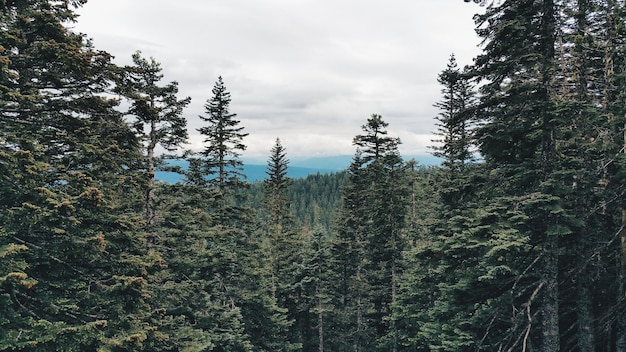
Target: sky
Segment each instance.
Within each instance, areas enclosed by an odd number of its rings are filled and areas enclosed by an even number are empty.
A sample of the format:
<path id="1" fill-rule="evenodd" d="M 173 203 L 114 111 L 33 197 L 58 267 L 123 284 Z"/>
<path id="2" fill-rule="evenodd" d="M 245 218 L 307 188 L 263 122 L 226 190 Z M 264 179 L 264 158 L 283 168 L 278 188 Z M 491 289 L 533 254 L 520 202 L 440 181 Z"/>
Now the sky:
<path id="1" fill-rule="evenodd" d="M 198 115 L 204 115 L 204 106 L 218 77 L 222 77 L 232 99 L 230 107 L 246 133 L 244 159 L 266 159 L 278 137 L 290 158 L 353 155 L 356 151 L 351 141 L 372 114 L 380 114 L 388 124 L 389 135 L 401 138 L 400 152 L 404 155 L 426 155 L 436 127 L 434 103 L 442 99 L 437 75 L 445 68 L 451 54 L 455 55 L 460 66 L 468 65 L 480 51 L 472 16 L 482 9 L 474 4 L 456 0 L 177 0 L 90 0 L 78 12 L 80 16 L 72 29 L 91 38 L 96 49 L 104 50 L 115 56 L 114 62 L 121 65 L 130 64 L 132 54 L 139 49 L 145 58 L 152 57 L 162 65 L 164 77 L 161 84 L 178 81 L 180 99 L 188 96 L 193 99 L 183 113 L 188 121 L 190 140 L 188 149 L 201 150 L 203 137 L 195 130 L 203 124 Z"/>

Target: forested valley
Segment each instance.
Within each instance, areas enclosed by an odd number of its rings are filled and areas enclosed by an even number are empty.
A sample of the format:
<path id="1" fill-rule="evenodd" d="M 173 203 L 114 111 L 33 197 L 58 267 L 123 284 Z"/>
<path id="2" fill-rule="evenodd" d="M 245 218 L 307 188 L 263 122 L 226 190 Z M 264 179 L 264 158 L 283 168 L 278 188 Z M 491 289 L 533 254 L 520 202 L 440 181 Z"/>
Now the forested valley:
<path id="1" fill-rule="evenodd" d="M 626 120 L 625 3 L 620 0 L 519 0 L 483 1 L 484 11 L 475 17 L 477 33 L 484 41 L 472 65 L 460 68 L 452 54 L 437 77 L 441 87 L 432 152 L 443 164 L 427 168 L 399 155 L 400 138 L 389 135 L 384 117 L 375 113 L 363 119 L 362 132 L 354 137 L 355 158 L 345 172 L 294 180 L 287 178 L 288 152 L 277 138 L 268 155 L 266 180 L 250 185 L 240 171 L 247 133 L 230 107 L 231 96 L 222 78 L 218 76 L 202 117 L 203 150 L 182 151 L 189 134 L 184 112 L 191 99 L 179 96 L 177 81 L 164 83 L 161 64 L 136 52 L 131 66 L 114 65 L 111 54 L 97 49 L 87 37 L 69 29 L 83 0 L 0 0 L 0 351 L 320 351 L 581 351 L 626 352 Z M 155 181 L 155 172 L 164 168 L 168 157 L 186 158 L 189 169 L 167 169 L 184 174 L 181 182 L 171 184 Z"/>

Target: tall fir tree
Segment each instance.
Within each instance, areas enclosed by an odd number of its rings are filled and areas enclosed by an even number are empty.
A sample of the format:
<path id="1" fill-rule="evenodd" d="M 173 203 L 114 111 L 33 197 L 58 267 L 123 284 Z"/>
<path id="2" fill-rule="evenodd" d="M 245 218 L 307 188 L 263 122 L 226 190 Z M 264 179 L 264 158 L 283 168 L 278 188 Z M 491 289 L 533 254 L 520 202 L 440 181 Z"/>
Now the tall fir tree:
<path id="1" fill-rule="evenodd" d="M 189 169 L 187 173 L 187 183 L 205 186 L 213 190 L 216 203 L 216 210 L 213 215 L 222 224 L 230 223 L 245 222 L 250 220 L 246 210 L 238 206 L 236 199 L 238 191 L 246 187 L 245 176 L 242 171 L 244 163 L 239 159 L 240 153 L 246 149 L 243 139 L 249 134 L 243 132 L 244 127 L 239 125 L 240 121 L 235 119 L 236 114 L 230 112 L 231 95 L 227 90 L 220 75 L 212 90 L 213 96 L 207 100 L 205 107 L 207 116 L 200 116 L 201 120 L 208 124 L 197 129 L 205 138 L 203 142 L 205 147 L 199 152 L 199 157 L 189 157 Z"/>
<path id="2" fill-rule="evenodd" d="M 287 158 L 285 149 L 282 145 L 280 139 L 277 138 L 274 145 L 271 149 L 266 172 L 267 177 L 264 181 L 265 195 L 265 203 L 267 210 L 267 219 L 269 228 L 275 228 L 278 232 L 293 226 L 292 222 L 293 218 L 289 211 L 290 204 L 287 195 L 288 188 L 291 184 L 292 180 L 287 176 L 289 160 Z"/>
<path id="3" fill-rule="evenodd" d="M 446 168 L 453 169 L 460 168 L 467 162 L 473 160 L 471 128 L 473 120 L 472 114 L 473 110 L 475 93 L 465 73 L 459 68 L 454 54 L 452 54 L 446 68 L 438 76 L 437 80 L 442 87 L 443 100 L 433 105 L 440 111 L 436 118 L 438 129 L 435 134 L 439 137 L 432 142 L 439 143 L 432 147 L 434 156 L 444 158 L 442 163 Z"/>
<path id="4" fill-rule="evenodd" d="M 287 319 L 291 325 L 289 337 L 285 344 L 291 344 L 293 349 L 303 345 L 301 329 L 298 328 L 302 326 L 300 308 L 301 292 L 297 288 L 296 278 L 298 270 L 297 265 L 301 260 L 299 251 L 301 247 L 293 216 L 290 209 L 290 202 L 287 197 L 287 193 L 292 181 L 287 175 L 289 161 L 286 154 L 286 150 L 277 138 L 270 152 L 266 170 L 267 178 L 263 181 L 264 187 L 264 195 L 263 210 L 265 214 L 265 226 L 266 231 L 263 248 L 266 252 L 266 258 L 268 265 L 273 294 L 279 307 L 285 310 Z"/>
<path id="5" fill-rule="evenodd" d="M 436 322 L 449 321 L 448 332 L 435 330 L 425 336 L 443 336 L 440 340 L 429 340 L 433 346 L 443 350 L 530 348 L 548 352 L 563 349 L 592 350 L 607 344 L 613 331 L 620 331 L 617 318 L 609 329 L 593 329 L 594 322 L 613 314 L 619 290 L 619 273 L 614 268 L 615 249 L 611 236 L 603 236 L 619 226 L 619 207 L 613 200 L 622 193 L 621 187 L 610 187 L 615 170 L 611 168 L 622 142 L 615 143 L 617 134 L 612 119 L 601 107 L 605 105 L 608 82 L 616 77 L 606 64 L 618 58 L 610 44 L 620 42 L 618 31 L 608 24 L 615 13 L 614 2 L 519 1 L 505 1 L 487 6 L 485 14 L 477 17 L 478 33 L 485 39 L 483 55 L 477 56 L 471 74 L 484 82 L 477 111 L 484 125 L 478 128 L 477 140 L 486 170 L 479 179 L 472 179 L 472 193 L 481 197 L 475 211 L 458 218 L 455 231 L 435 242 L 454 258 L 475 258 L 468 262 L 474 269 L 466 274 L 459 270 L 462 266 L 452 265 L 441 279 L 448 280 L 441 291 Z M 599 285 L 605 288 L 609 303 L 603 308 L 590 309 Z M 615 285 L 605 284 L 597 276 L 581 274 L 595 272 L 602 266 Z M 595 257 L 594 253 L 604 253 L 605 262 L 569 259 Z M 454 238 L 471 244 L 453 251 Z M 463 314 L 463 302 L 474 305 L 469 314 Z M 498 287 L 496 296 L 484 289 L 491 286 Z M 472 202 L 465 201 L 456 205 L 465 207 Z M 449 317 L 460 315 L 457 323 Z M 459 297 L 473 297 L 469 301 Z M 513 312 L 505 307 L 516 307 Z"/>
<path id="6" fill-rule="evenodd" d="M 240 121 L 236 120 L 236 114 L 230 112 L 231 95 L 227 90 L 220 75 L 212 90 L 213 96 L 206 101 L 205 108 L 207 116 L 200 116 L 201 120 L 208 124 L 197 130 L 205 137 L 204 141 L 205 147 L 200 153 L 203 158 L 204 171 L 211 176 L 209 183 L 222 191 L 237 188 L 245 177 L 242 171 L 243 163 L 239 158 L 246 147 L 242 140 L 249 134 L 242 131 L 244 127 L 239 125 Z"/>
<path id="7" fill-rule="evenodd" d="M 84 2 L 25 1 L 0 4 L 3 42 L 2 61 L 6 66 L 2 78 L 1 153 L 3 173 L 1 189 L 3 201 L 0 222 L 2 255 L 11 254 L 14 265 L 4 276 L 2 316 L 9 318 L 2 323 L 0 349 L 15 351 L 37 350 L 42 351 L 100 350 L 116 348 L 153 349 L 164 347 L 167 343 L 158 336 L 158 327 L 153 323 L 154 311 L 148 301 L 145 268 L 151 264 L 145 261 L 141 237 L 134 224 L 134 212 L 124 204 L 125 197 L 135 193 L 134 178 L 139 145 L 132 132 L 114 109 L 118 102 L 106 96 L 112 84 L 113 69 L 108 53 L 97 51 L 79 34 L 70 31 L 63 25 L 76 19 L 75 8 Z"/>
<path id="8" fill-rule="evenodd" d="M 362 127 L 365 134 L 355 136 L 353 143 L 360 149 L 351 167 L 354 171 L 355 178 L 351 180 L 354 185 L 364 185 L 358 196 L 349 190 L 344 201 L 345 215 L 339 221 L 339 241 L 335 251 L 339 256 L 351 254 L 356 255 L 353 266 L 355 279 L 346 282 L 343 290 L 338 291 L 347 293 L 345 300 L 357 301 L 343 304 L 345 308 L 356 303 L 356 316 L 346 316 L 357 331 L 345 332 L 359 337 L 354 343 L 357 349 L 372 350 L 398 350 L 398 333 L 393 311 L 397 297 L 398 279 L 402 270 L 400 265 L 403 251 L 406 245 L 405 218 L 408 207 L 406 195 L 407 187 L 406 169 L 398 150 L 399 138 L 389 137 L 386 129 L 388 125 L 380 115 L 373 114 Z M 358 213 L 351 203 L 353 196 L 362 208 Z M 350 285 L 356 285 L 349 294 L 345 290 Z M 361 224 L 357 226 L 347 225 L 352 221 Z M 357 247 L 353 250 L 349 250 L 355 243 Z M 342 242 L 351 240 L 353 244 Z"/>
<path id="9" fill-rule="evenodd" d="M 366 247 L 368 198 L 367 194 L 368 180 L 364 167 L 365 163 L 358 149 L 347 171 L 348 175 L 348 183 L 342 191 L 342 203 L 336 225 L 336 237 L 332 247 L 333 275 L 336 279 L 331 286 L 334 310 L 329 322 L 330 327 L 329 336 L 332 341 L 327 347 L 334 351 L 366 351 L 374 349 L 376 336 L 366 315 L 367 312 L 373 309 L 367 297 L 369 291 L 369 285 L 364 274 L 367 258 Z"/>
<path id="10" fill-rule="evenodd" d="M 404 257 L 406 270 L 403 275 L 397 307 L 398 320 L 401 325 L 401 345 L 408 349 L 441 349 L 445 343 L 452 349 L 460 349 L 472 341 L 471 335 L 455 326 L 464 322 L 469 325 L 471 314 L 477 315 L 477 310 L 464 302 L 448 303 L 447 294 L 460 291 L 458 281 L 474 269 L 482 253 L 481 248 L 464 228 L 472 226 L 471 221 L 476 215 L 475 209 L 485 206 L 477 201 L 481 198 L 476 192 L 485 181 L 480 166 L 473 162 L 472 143 L 473 92 L 466 76 L 457 66 L 455 58 L 451 56 L 447 66 L 437 77 L 442 87 L 442 100 L 434 105 L 441 111 L 437 115 L 439 139 L 433 140 L 437 145 L 433 146 L 433 154 L 443 159 L 440 166 L 427 171 L 428 180 L 423 180 L 424 176 L 413 170 L 413 177 L 419 181 L 420 202 L 430 202 L 418 210 L 412 204 L 413 212 L 419 212 L 421 216 L 411 216 L 411 227 L 414 231 L 413 244 Z"/>
<path id="11" fill-rule="evenodd" d="M 128 113 L 133 119 L 131 124 L 145 150 L 146 185 L 145 198 L 145 220 L 148 226 L 154 220 L 154 196 L 156 168 L 162 158 L 155 154 L 156 148 L 160 146 L 167 152 L 173 152 L 180 148 L 186 142 L 188 137 L 186 120 L 182 115 L 183 110 L 191 101 L 190 96 L 179 100 L 176 95 L 178 94 L 178 84 L 175 80 L 164 86 L 158 85 L 163 77 L 161 65 L 154 58 L 146 59 L 141 56 L 141 52 L 137 51 L 132 55 L 133 65 L 122 68 L 119 82 L 115 90 L 132 102 Z"/>
<path id="12" fill-rule="evenodd" d="M 189 159 L 190 165 L 185 182 L 189 187 L 202 189 L 206 192 L 209 203 L 206 207 L 211 217 L 211 224 L 219 230 L 219 237 L 212 242 L 223 261 L 206 274 L 218 276 L 232 303 L 241 312 L 244 331 L 254 349 L 260 351 L 291 351 L 298 346 L 284 341 L 291 340 L 287 337 L 290 322 L 287 318 L 285 309 L 278 305 L 262 254 L 262 243 L 259 224 L 255 220 L 254 210 L 246 206 L 245 195 L 242 191 L 248 187 L 242 172 L 243 162 L 239 159 L 240 153 L 246 149 L 242 139 L 249 134 L 243 132 L 243 128 L 235 118 L 236 114 L 230 113 L 229 109 L 231 98 L 220 76 L 213 89 L 213 97 L 204 105 L 208 116 L 200 118 L 209 124 L 197 130 L 205 137 L 203 150 L 199 152 L 199 158 L 193 157 Z"/>

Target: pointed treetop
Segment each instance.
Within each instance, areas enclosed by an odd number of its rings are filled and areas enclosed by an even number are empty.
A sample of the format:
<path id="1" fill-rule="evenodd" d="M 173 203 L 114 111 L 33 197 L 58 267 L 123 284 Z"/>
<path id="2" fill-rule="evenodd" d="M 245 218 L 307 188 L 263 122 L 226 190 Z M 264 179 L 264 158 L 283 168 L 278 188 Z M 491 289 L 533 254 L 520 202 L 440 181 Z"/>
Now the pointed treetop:
<path id="1" fill-rule="evenodd" d="M 272 188 L 282 189 L 287 187 L 288 182 L 287 172 L 289 161 L 286 157 L 286 153 L 285 149 L 282 145 L 279 138 L 277 138 L 270 152 L 271 153 L 268 162 L 268 168 L 266 172 L 268 178 L 265 183 Z"/>
<path id="2" fill-rule="evenodd" d="M 378 160 L 383 157 L 391 155 L 398 155 L 398 145 L 402 143 L 399 138 L 395 138 L 387 136 L 387 129 L 388 123 L 382 120 L 381 116 L 377 114 L 372 114 L 365 125 L 361 126 L 365 134 L 363 135 L 358 135 L 354 137 L 353 142 L 361 151 L 365 163 Z"/>

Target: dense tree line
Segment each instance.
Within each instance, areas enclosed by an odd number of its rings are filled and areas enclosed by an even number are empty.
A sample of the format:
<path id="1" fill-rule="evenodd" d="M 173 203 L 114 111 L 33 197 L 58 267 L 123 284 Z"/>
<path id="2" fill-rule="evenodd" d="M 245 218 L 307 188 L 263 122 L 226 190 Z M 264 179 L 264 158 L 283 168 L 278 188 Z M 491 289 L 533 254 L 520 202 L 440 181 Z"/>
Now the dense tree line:
<path id="1" fill-rule="evenodd" d="M 384 117 L 372 113 L 353 140 L 355 155 L 346 172 L 294 180 L 287 178 L 288 152 L 277 138 L 268 155 L 267 179 L 250 186 L 241 171 L 246 132 L 230 108 L 231 96 L 222 77 L 217 78 L 201 119 L 202 151 L 182 151 L 188 131 L 183 113 L 191 99 L 178 97 L 178 82 L 163 84 L 160 63 L 135 52 L 132 65 L 119 67 L 81 35 L 67 29 L 84 0 L 70 1 L 0 1 L 0 336 L 0 351 L 581 351 L 626 351 L 626 185 L 626 134 L 624 1 L 616 0 L 525 0 L 493 1 L 475 19 L 484 50 L 471 65 L 460 69 L 453 54 L 437 80 L 442 85 L 432 151 L 444 161 L 431 169 L 403 159 L 399 152 L 400 139 L 389 135 Z M 181 183 L 163 184 L 153 177 L 168 155 L 156 155 L 157 146 L 190 161 Z"/>

